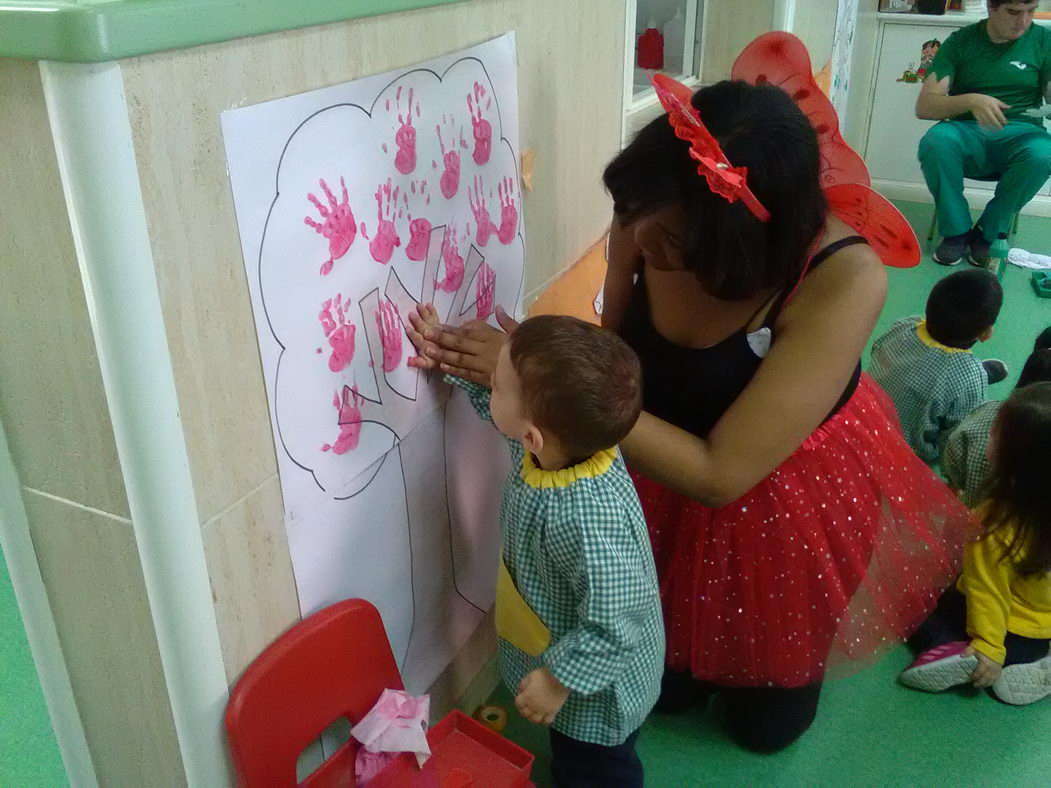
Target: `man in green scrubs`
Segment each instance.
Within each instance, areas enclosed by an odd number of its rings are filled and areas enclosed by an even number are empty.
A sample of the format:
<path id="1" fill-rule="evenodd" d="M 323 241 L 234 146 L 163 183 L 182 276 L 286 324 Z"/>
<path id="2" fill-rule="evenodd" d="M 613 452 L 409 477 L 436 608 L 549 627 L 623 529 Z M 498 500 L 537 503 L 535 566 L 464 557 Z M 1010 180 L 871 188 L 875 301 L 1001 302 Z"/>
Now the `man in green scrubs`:
<path id="1" fill-rule="evenodd" d="M 943 121 L 932 126 L 921 140 L 918 153 L 924 177 L 936 203 L 943 240 L 933 256 L 937 262 L 953 266 L 968 254 L 971 264 L 982 265 L 988 260 L 989 246 L 999 233 L 1007 232 L 1015 214 L 1039 191 L 1051 174 L 1051 137 L 1043 127 L 1043 118 L 1025 113 L 1040 108 L 1046 98 L 1051 104 L 1051 30 L 1032 23 L 1038 0 L 988 0 L 988 19 L 955 31 L 941 46 L 929 70 L 916 103 L 918 118 Z M 964 192 L 964 177 L 976 178 L 998 176 L 995 193 L 973 229 Z"/>

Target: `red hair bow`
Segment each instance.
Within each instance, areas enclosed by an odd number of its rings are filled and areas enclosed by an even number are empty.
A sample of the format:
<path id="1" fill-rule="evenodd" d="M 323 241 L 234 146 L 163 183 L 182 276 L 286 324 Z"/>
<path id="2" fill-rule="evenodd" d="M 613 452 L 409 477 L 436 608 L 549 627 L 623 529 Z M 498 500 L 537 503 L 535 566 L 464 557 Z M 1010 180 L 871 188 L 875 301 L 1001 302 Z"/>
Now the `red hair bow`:
<path id="1" fill-rule="evenodd" d="M 651 79 L 661 104 L 667 112 L 669 120 L 677 137 L 689 143 L 690 147 L 689 154 L 698 164 L 698 173 L 705 178 L 711 191 L 732 203 L 740 198 L 753 214 L 762 222 L 768 222 L 771 217 L 769 212 L 754 195 L 747 184 L 747 167 L 733 167 L 716 141 L 701 120 L 698 112 L 692 105 L 692 91 L 684 85 L 662 74 L 653 74 Z"/>

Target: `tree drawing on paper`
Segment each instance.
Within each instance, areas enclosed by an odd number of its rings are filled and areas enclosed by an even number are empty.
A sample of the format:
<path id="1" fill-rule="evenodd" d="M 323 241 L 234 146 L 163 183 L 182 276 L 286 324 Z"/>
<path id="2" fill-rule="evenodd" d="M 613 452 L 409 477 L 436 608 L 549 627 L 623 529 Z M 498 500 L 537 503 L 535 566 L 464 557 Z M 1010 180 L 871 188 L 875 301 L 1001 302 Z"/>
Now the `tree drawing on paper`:
<path id="1" fill-rule="evenodd" d="M 270 328 L 281 349 L 276 374 L 275 416 L 281 449 L 325 491 L 338 498 L 353 494 L 368 482 L 360 476 L 401 439 L 421 414 L 442 405 L 443 390 L 426 384 L 425 375 L 407 364 L 411 349 L 405 333 L 406 314 L 418 300 L 434 301 L 446 320 L 488 319 L 497 304 L 514 309 L 520 294 L 523 248 L 519 217 L 520 194 L 516 156 L 502 136 L 498 100 L 481 61 L 465 57 L 440 75 L 427 69 L 411 70 L 386 86 L 369 106 L 339 104 L 324 108 L 302 121 L 287 141 L 278 166 L 276 192 L 264 230 L 259 263 L 260 290 Z"/>

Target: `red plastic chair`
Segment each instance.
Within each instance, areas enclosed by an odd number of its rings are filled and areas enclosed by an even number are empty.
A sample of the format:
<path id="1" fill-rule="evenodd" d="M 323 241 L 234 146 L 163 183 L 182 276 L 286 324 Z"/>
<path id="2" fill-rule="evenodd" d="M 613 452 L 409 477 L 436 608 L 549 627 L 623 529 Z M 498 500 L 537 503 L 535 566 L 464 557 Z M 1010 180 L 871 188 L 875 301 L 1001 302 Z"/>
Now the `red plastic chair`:
<path id="1" fill-rule="evenodd" d="M 340 716 L 355 724 L 371 709 L 385 688 L 400 689 L 404 687 L 379 614 L 375 607 L 363 599 L 351 599 L 334 604 L 304 619 L 274 641 L 251 665 L 233 688 L 225 717 L 228 740 L 240 786 L 296 786 L 296 762 L 303 750 Z M 301 784 L 313 788 L 355 785 L 354 764 L 359 744 L 352 738 Z"/>

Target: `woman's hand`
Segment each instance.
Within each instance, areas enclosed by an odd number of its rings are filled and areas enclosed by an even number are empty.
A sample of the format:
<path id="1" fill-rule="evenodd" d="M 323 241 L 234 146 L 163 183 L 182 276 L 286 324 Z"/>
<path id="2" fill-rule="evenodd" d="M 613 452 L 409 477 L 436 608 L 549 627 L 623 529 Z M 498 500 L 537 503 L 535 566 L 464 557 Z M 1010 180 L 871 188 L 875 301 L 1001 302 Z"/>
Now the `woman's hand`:
<path id="1" fill-rule="evenodd" d="M 419 355 L 409 361 L 410 365 L 422 369 L 439 369 L 446 373 L 488 386 L 500 352 L 510 333 L 518 326 L 518 322 L 508 316 L 499 305 L 496 309 L 496 318 L 502 329 L 494 328 L 483 321 L 474 320 L 460 327 L 453 327 L 440 324 L 433 306 L 429 304 L 419 304 L 415 313 L 409 315 L 410 326 L 407 332 Z"/>

